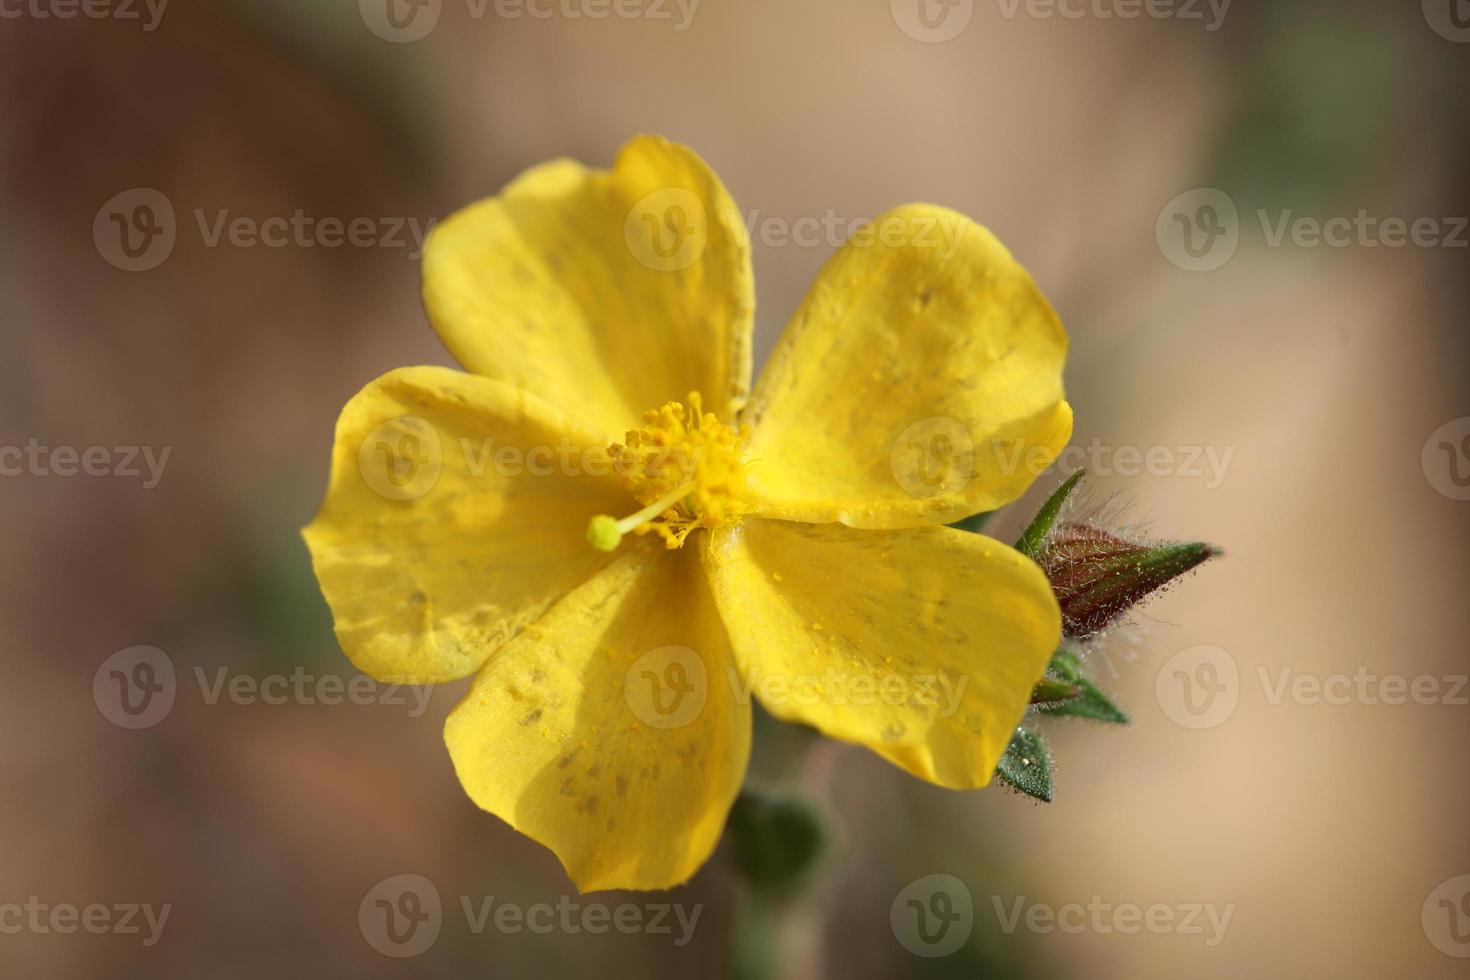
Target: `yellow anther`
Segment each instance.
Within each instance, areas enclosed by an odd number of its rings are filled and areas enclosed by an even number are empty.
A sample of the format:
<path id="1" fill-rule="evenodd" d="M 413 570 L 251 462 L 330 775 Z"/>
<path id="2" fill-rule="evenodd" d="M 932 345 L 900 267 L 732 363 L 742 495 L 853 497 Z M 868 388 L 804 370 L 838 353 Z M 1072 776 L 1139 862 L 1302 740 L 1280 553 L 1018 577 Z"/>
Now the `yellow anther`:
<path id="1" fill-rule="evenodd" d="M 659 533 L 668 548 L 679 548 L 695 528 L 716 528 L 739 521 L 749 510 L 742 451 L 750 432 L 720 422 L 713 413 L 705 413 L 699 392 L 690 392 L 687 406 L 674 401 L 645 414 L 645 426 L 628 432 L 623 443 L 613 443 L 608 450 L 615 474 L 633 493 L 637 500 L 649 506 L 620 522 L 602 514 L 589 524 L 587 536 L 595 548 L 615 550 L 622 536 L 632 530 Z"/>

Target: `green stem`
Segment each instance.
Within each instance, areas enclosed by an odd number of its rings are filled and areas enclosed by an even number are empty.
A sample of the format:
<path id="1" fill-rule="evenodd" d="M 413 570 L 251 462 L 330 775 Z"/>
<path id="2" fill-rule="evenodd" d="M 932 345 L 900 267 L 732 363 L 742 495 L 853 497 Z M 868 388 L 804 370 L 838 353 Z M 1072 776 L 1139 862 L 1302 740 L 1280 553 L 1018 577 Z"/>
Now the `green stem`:
<path id="1" fill-rule="evenodd" d="M 732 980 L 781 980 L 781 913 L 778 902 L 770 893 L 756 887 L 743 885 L 737 888 L 735 911 L 733 916 L 730 973 Z"/>

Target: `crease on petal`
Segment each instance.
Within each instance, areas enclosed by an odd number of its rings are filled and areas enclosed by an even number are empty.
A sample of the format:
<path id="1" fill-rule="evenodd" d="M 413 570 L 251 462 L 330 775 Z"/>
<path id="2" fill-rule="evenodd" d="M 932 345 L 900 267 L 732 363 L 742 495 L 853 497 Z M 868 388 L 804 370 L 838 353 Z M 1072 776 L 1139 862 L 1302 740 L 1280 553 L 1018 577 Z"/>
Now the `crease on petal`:
<path id="1" fill-rule="evenodd" d="M 530 169 L 497 195 L 465 207 L 438 224 L 427 241 L 423 263 L 423 296 L 431 321 L 448 348 L 469 371 L 512 381 L 571 413 L 600 425 L 603 438 L 614 439 L 639 423 L 645 411 L 701 390 L 710 410 L 728 420 L 744 403 L 749 389 L 754 295 L 748 236 L 733 200 L 708 165 L 687 147 L 644 135 L 624 145 L 610 171 L 594 170 L 564 158 Z"/>
<path id="2" fill-rule="evenodd" d="M 750 749 L 750 707 L 737 701 L 728 680 L 731 667 L 727 638 L 692 549 L 668 553 L 647 540 L 625 550 L 611 566 L 572 592 L 491 659 L 446 723 L 445 736 L 459 779 L 473 802 L 554 851 L 580 891 L 670 888 L 688 879 L 712 853 L 743 778 Z"/>
<path id="3" fill-rule="evenodd" d="M 704 558 L 740 671 L 757 698 L 777 717 L 811 725 L 831 737 L 863 745 L 915 775 L 948 788 L 974 788 L 987 784 L 1060 637 L 1060 612 L 1042 570 L 1018 552 L 984 536 L 936 526 L 880 531 L 852 529 L 840 524 L 813 525 L 756 518 L 713 533 Z"/>
<path id="4" fill-rule="evenodd" d="M 369 383 L 346 404 L 337 423 L 329 485 L 319 512 L 303 534 L 341 646 L 356 668 L 378 679 L 402 683 L 435 683 L 468 676 L 494 651 L 561 596 L 608 563 L 610 557 L 587 546 L 584 535 L 590 516 L 629 506 L 630 496 L 612 481 L 583 472 L 601 450 L 575 422 L 528 393 L 501 382 L 438 366 L 397 369 Z"/>
<path id="5" fill-rule="evenodd" d="M 825 264 L 758 379 L 741 421 L 752 425 L 750 482 L 765 516 L 881 529 L 947 522 L 1014 501 L 1055 458 L 1071 435 L 1071 411 L 1064 399 L 1062 372 L 1068 340 L 1057 316 L 1030 276 L 990 232 L 956 211 L 918 203 L 890 210 L 852 238 Z"/>

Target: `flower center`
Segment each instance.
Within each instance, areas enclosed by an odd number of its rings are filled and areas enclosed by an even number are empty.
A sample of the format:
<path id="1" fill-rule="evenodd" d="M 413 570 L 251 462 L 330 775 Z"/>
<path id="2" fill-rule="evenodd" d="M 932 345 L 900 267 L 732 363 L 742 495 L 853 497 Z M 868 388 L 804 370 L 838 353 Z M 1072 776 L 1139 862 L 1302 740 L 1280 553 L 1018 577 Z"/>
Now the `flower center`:
<path id="1" fill-rule="evenodd" d="M 703 413 L 700 392 L 690 392 L 687 406 L 674 401 L 645 414 L 645 427 L 627 432 L 624 442 L 608 446 L 614 473 L 645 507 L 621 520 L 604 514 L 593 518 L 586 533 L 590 543 L 601 551 L 615 550 L 625 533 L 659 533 L 668 549 L 680 548 L 695 527 L 714 528 L 738 522 L 749 510 L 742 451 L 750 435 L 748 426 L 737 430 L 710 413 Z"/>

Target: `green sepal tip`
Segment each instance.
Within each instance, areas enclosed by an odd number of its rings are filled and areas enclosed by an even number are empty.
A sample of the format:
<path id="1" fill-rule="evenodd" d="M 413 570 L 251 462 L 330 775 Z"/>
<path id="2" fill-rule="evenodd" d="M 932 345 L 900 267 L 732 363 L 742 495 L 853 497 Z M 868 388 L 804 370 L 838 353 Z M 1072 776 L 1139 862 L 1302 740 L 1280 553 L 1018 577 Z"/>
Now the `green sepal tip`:
<path id="1" fill-rule="evenodd" d="M 1085 475 L 1085 469 L 1079 469 L 1054 491 L 1021 536 L 1016 545 L 1016 549 L 1034 560 L 1040 557 L 1042 542 L 1055 523 L 1065 503 Z"/>
<path id="2" fill-rule="evenodd" d="M 1080 658 L 1073 650 L 1063 647 L 1055 653 L 1044 677 L 1033 692 L 1032 703 L 1038 712 L 1050 716 L 1073 717 L 1113 724 L 1129 724 L 1129 718 L 1104 692 L 1082 674 Z M 1038 700 L 1037 693 L 1043 689 L 1054 690 L 1053 685 L 1068 687 L 1076 692 L 1072 698 Z"/>

